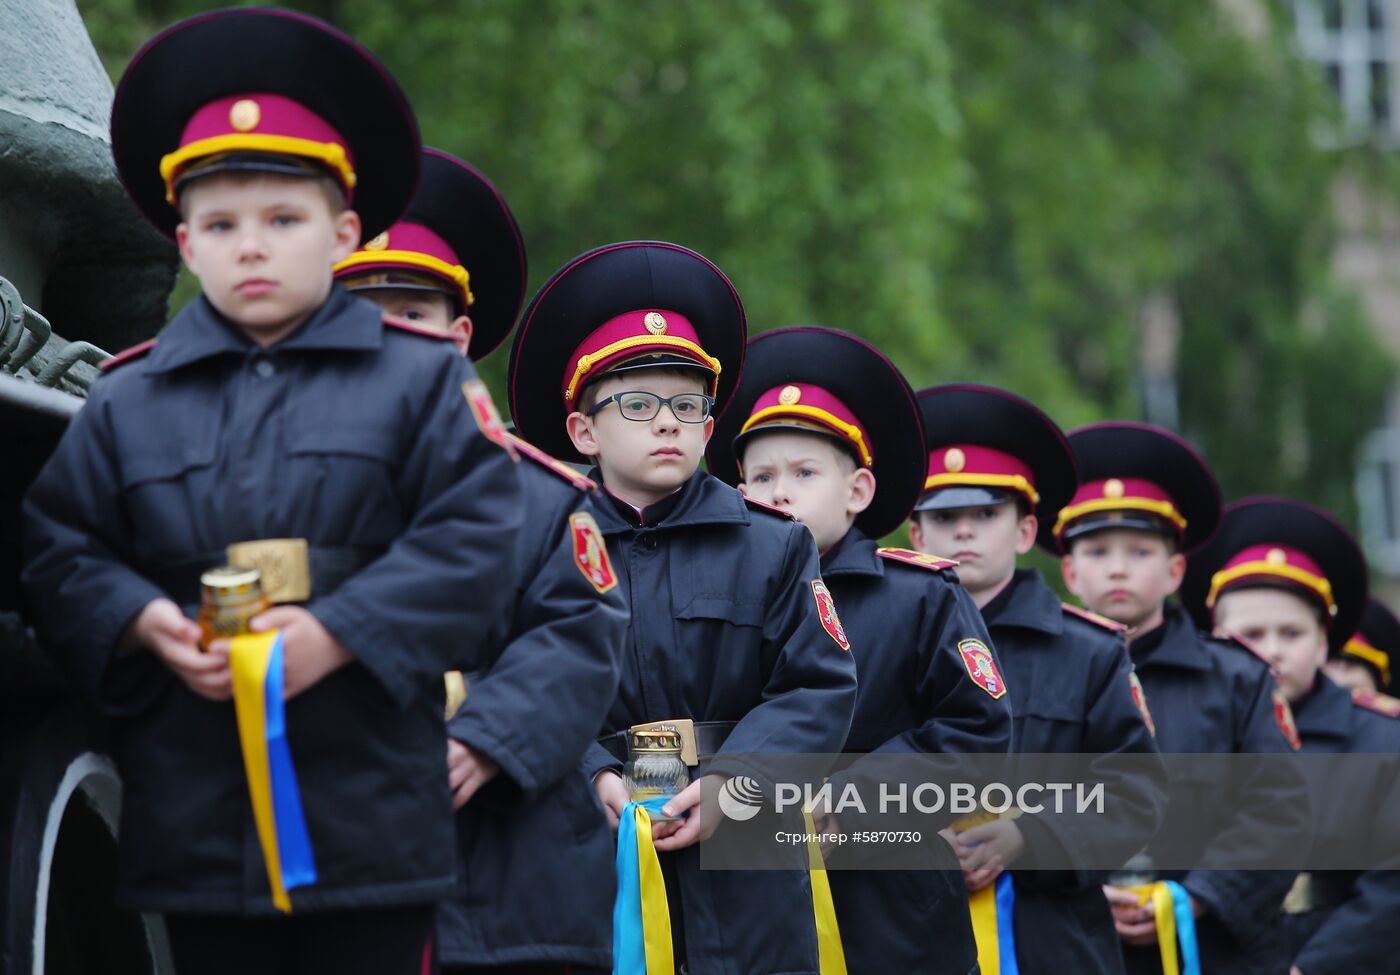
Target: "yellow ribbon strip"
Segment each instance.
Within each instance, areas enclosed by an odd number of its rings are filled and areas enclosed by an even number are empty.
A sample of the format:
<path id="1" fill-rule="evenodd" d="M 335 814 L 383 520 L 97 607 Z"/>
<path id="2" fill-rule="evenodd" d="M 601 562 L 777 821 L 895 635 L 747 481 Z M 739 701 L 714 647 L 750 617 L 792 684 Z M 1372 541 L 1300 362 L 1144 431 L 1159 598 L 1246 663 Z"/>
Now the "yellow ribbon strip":
<path id="1" fill-rule="evenodd" d="M 980 970 L 987 975 L 997 975 L 1000 971 L 1000 947 L 995 884 L 990 884 L 969 895 L 969 905 Z"/>
<path id="2" fill-rule="evenodd" d="M 271 786 L 271 775 L 267 750 L 265 701 L 267 672 L 277 630 L 237 636 L 231 639 L 230 662 L 233 694 L 239 735 L 257 835 L 264 855 L 274 906 L 283 913 L 291 913 L 290 899 L 283 884 Z"/>
<path id="3" fill-rule="evenodd" d="M 812 894 L 815 924 L 818 941 L 820 975 L 847 975 L 847 968 L 830 886 L 819 844 L 812 838 L 808 843 L 809 877 Z M 810 838 L 815 836 L 816 830 L 811 813 L 804 810 L 805 827 Z"/>
<path id="4" fill-rule="evenodd" d="M 648 811 L 639 803 L 635 809 L 636 834 L 643 926 L 643 938 L 647 975 L 674 975 L 673 942 L 666 889 L 658 855 L 653 844 L 651 820 Z"/>

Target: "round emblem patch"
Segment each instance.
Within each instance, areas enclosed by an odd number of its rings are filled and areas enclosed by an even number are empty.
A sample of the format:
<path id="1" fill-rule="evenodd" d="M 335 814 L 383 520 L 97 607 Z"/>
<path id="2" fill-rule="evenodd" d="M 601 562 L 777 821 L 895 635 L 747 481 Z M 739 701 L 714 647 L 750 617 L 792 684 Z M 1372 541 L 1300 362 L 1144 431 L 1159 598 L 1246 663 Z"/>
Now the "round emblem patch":
<path id="1" fill-rule="evenodd" d="M 647 312 L 644 318 L 644 325 L 649 332 L 654 335 L 661 335 L 667 332 L 667 322 L 664 316 L 658 312 Z"/>
<path id="2" fill-rule="evenodd" d="M 259 104 L 253 99 L 239 99 L 232 104 L 229 113 L 229 125 L 238 132 L 248 132 L 254 130 L 261 121 L 261 112 Z"/>

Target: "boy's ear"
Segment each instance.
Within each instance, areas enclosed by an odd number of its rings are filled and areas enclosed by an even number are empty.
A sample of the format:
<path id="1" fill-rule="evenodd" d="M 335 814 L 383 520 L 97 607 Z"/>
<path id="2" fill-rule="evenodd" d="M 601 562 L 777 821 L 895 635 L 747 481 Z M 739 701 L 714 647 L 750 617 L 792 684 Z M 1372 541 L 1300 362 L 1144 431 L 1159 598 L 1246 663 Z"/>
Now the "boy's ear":
<path id="1" fill-rule="evenodd" d="M 590 457 L 596 456 L 601 452 L 594 432 L 592 422 L 580 412 L 575 411 L 566 418 L 566 429 L 573 445 L 580 454 Z"/>
<path id="2" fill-rule="evenodd" d="M 1168 567 L 1168 575 L 1170 586 L 1167 595 L 1175 594 L 1179 589 L 1183 581 L 1186 568 L 1186 558 L 1181 552 L 1174 552 L 1169 556 Z"/>
<path id="3" fill-rule="evenodd" d="M 1062 577 L 1066 587 L 1071 594 L 1083 601 L 1083 596 L 1079 589 L 1076 569 L 1072 554 L 1067 553 L 1062 557 L 1061 564 Z"/>
<path id="4" fill-rule="evenodd" d="M 332 263 L 337 263 L 349 257 L 358 248 L 361 237 L 362 227 L 360 218 L 355 211 L 347 209 L 342 211 L 334 217 L 334 243 L 332 253 Z"/>
<path id="5" fill-rule="evenodd" d="M 856 469 L 852 476 L 849 499 L 846 507 L 848 516 L 855 516 L 865 511 L 874 500 L 876 483 L 873 473 L 867 467 L 861 467 Z"/>
<path id="6" fill-rule="evenodd" d="M 924 548 L 925 542 L 921 519 L 917 513 L 910 518 L 909 531 L 912 547 L 917 550 L 922 552 L 927 550 Z"/>
<path id="7" fill-rule="evenodd" d="M 176 241 L 181 258 L 187 268 L 197 276 L 193 264 L 193 254 L 189 242 L 189 229 L 188 224 L 182 221 L 176 228 Z"/>
<path id="8" fill-rule="evenodd" d="M 1036 514 L 1032 513 L 1021 518 L 1018 522 L 1016 552 L 1017 556 L 1027 554 L 1035 546 L 1038 530 L 1038 520 Z"/>
<path id="9" fill-rule="evenodd" d="M 706 417 L 704 422 L 703 437 L 703 446 L 707 447 L 714 432 L 715 423 L 715 419 L 713 415 Z"/>
<path id="10" fill-rule="evenodd" d="M 465 315 L 460 315 L 450 323 L 447 330 L 450 337 L 463 356 L 467 356 L 473 332 L 473 325 L 471 319 Z"/>

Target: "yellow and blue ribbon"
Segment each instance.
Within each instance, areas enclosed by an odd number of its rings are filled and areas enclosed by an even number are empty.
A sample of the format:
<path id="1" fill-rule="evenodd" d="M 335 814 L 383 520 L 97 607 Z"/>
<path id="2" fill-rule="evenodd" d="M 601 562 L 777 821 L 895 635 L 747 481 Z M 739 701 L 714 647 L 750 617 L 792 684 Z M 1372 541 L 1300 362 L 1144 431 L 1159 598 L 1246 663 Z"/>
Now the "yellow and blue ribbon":
<path id="1" fill-rule="evenodd" d="M 625 804 L 620 816 L 617 841 L 616 866 L 618 885 L 614 911 L 613 975 L 675 975 L 669 908 L 660 862 L 652 840 L 651 814 L 659 815 L 669 796 L 662 796 Z"/>
<path id="2" fill-rule="evenodd" d="M 1162 881 L 1154 883 L 1124 888 L 1138 895 L 1140 906 L 1151 904 L 1156 925 L 1163 975 L 1201 975 L 1201 971 L 1194 914 L 1191 908 L 1189 893 L 1179 884 L 1173 881 Z"/>
<path id="3" fill-rule="evenodd" d="M 673 941 L 664 879 L 652 838 L 651 815 L 659 813 L 670 797 L 663 796 L 625 804 L 619 820 L 616 861 L 618 888 L 614 911 L 614 975 L 674 975 Z M 814 839 L 808 842 L 809 871 L 819 952 L 820 975 L 848 975 L 829 882 L 820 850 Z M 809 836 L 816 832 L 810 813 L 804 813 Z"/>
<path id="4" fill-rule="evenodd" d="M 230 665 L 237 723 L 256 828 L 267 869 L 274 905 L 284 913 L 292 912 L 288 890 L 315 883 L 317 874 L 296 776 L 286 735 L 283 689 L 283 642 L 279 630 L 237 636 L 231 640 Z"/>
<path id="5" fill-rule="evenodd" d="M 978 954 L 979 967 L 984 975 L 1019 975 L 1014 930 L 1015 891 L 1011 873 L 1003 871 L 993 883 L 969 895 L 969 906 Z"/>

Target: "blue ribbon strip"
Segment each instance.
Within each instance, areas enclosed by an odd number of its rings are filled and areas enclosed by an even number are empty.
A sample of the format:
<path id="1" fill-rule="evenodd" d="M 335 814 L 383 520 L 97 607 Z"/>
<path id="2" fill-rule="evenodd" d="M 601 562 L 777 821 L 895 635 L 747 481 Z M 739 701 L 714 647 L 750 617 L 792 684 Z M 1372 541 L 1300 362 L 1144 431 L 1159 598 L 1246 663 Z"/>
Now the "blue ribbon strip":
<path id="1" fill-rule="evenodd" d="M 1164 881 L 1171 894 L 1176 922 L 1178 942 L 1181 950 L 1182 966 L 1182 975 L 1201 975 L 1201 970 L 1195 922 L 1188 892 L 1178 883 L 1173 881 Z"/>
<path id="2" fill-rule="evenodd" d="M 1015 894 L 1012 874 L 1008 871 L 1003 871 L 995 880 L 995 895 L 997 922 L 997 932 L 999 947 L 1000 975 L 1019 975 L 1014 929 L 1014 916 Z"/>
<path id="3" fill-rule="evenodd" d="M 636 810 L 639 805 L 653 817 L 662 818 L 661 810 L 670 797 L 662 796 L 638 802 L 628 802 L 620 813 L 616 857 L 617 893 L 614 910 L 613 975 L 647 975 L 644 922 L 639 857 L 636 830 Z"/>
<path id="4" fill-rule="evenodd" d="M 317 872 L 301 800 L 299 786 L 286 736 L 285 717 L 285 703 L 283 699 L 283 640 L 279 632 L 273 644 L 265 682 L 265 730 L 273 810 L 276 829 L 283 887 L 288 890 L 317 882 Z"/>

